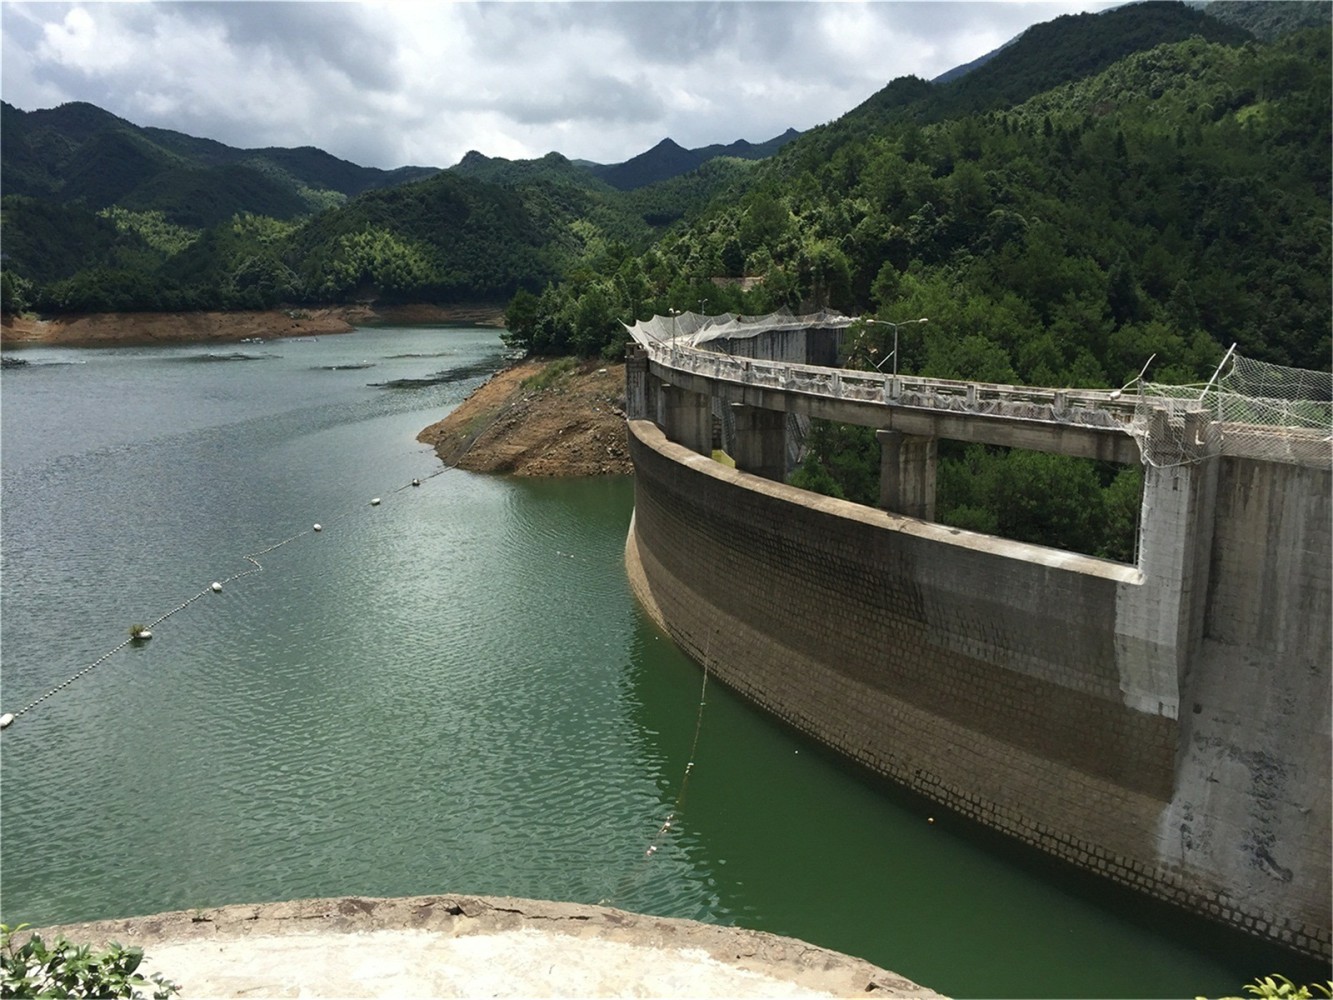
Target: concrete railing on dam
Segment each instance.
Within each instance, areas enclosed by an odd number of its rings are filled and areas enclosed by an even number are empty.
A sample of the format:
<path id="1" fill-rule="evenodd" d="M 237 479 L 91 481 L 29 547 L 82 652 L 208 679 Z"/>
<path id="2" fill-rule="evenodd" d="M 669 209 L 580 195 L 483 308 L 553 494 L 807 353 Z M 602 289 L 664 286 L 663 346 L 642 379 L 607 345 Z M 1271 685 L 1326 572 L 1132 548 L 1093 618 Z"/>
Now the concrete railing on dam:
<path id="1" fill-rule="evenodd" d="M 1274 462 L 1208 448 L 1189 461 L 1146 465 L 1137 564 L 1127 565 L 931 524 L 934 437 L 963 437 L 1139 462 L 1139 440 L 1129 434 L 1121 402 L 1106 395 L 1024 390 L 996 400 L 990 415 L 935 406 L 948 420 L 924 418 L 907 433 L 894 423 L 927 407 L 899 402 L 912 381 L 892 401 L 858 375 L 786 365 L 786 384 L 766 385 L 773 369 L 740 359 L 666 356 L 632 358 L 626 379 L 637 499 L 625 556 L 634 592 L 662 628 L 730 687 L 844 755 L 964 815 L 1097 874 L 1303 953 L 1330 955 L 1330 658 L 1333 611 L 1333 511 L 1327 442 Z M 781 483 L 781 412 L 803 412 L 882 428 L 887 502 L 883 511 L 811 494 Z M 713 399 L 737 406 L 736 470 L 710 460 Z M 808 382 L 837 374 L 839 392 L 811 392 Z M 1195 422 L 1192 441 L 1221 440 Z M 1053 415 L 1077 410 L 1099 413 L 1063 421 Z"/>

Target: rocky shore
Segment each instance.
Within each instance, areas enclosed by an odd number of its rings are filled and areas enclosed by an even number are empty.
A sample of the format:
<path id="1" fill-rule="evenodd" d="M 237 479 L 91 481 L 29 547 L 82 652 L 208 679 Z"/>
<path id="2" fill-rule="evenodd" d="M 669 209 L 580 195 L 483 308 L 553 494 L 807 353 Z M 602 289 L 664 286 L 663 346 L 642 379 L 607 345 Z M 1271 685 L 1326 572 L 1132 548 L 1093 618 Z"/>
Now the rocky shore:
<path id="1" fill-rule="evenodd" d="M 445 419 L 422 430 L 418 439 L 433 446 L 444 463 L 472 471 L 533 476 L 631 475 L 624 421 L 624 363 L 578 362 L 570 358 L 527 360 L 497 373 Z M 7 362 L 20 364 L 23 346 L 50 345 L 78 347 L 200 342 L 228 343 L 254 338 L 267 340 L 347 333 L 360 326 L 462 323 L 503 326 L 503 310 L 493 305 L 457 306 L 411 305 L 386 307 L 350 306 L 261 311 L 79 314 L 47 317 L 5 316 L 0 327 L 0 347 L 17 350 L 6 355 Z"/>
<path id="2" fill-rule="evenodd" d="M 364 305 L 282 310 L 198 312 L 66 314 L 46 317 L 5 315 L 0 323 L 0 346 L 11 348 L 27 345 L 102 346 L 187 342 L 234 342 L 252 338 L 268 339 L 348 333 L 358 326 L 445 323 L 471 323 L 502 326 L 503 310 L 495 305 L 461 305 L 443 306 L 419 304 L 377 307 Z"/>
<path id="3" fill-rule="evenodd" d="M 627 447 L 624 411 L 624 364 L 531 359 L 495 374 L 445 419 L 422 430 L 417 439 L 433 446 L 443 463 L 472 471 L 533 476 L 632 474 Z"/>

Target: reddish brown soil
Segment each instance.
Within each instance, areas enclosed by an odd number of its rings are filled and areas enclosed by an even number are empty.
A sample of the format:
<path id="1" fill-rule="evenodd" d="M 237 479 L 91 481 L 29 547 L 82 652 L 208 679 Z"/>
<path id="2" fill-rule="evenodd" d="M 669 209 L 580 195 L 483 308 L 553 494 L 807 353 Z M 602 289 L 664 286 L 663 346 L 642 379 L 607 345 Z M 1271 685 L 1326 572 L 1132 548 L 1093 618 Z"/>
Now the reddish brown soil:
<path id="1" fill-rule="evenodd" d="M 502 325 L 502 310 L 493 306 L 453 306 L 409 305 L 388 307 L 350 306 L 287 310 L 168 313 L 116 313 L 60 315 L 48 317 L 4 316 L 0 326 L 0 345 L 13 348 L 28 344 L 83 346 L 137 345 L 172 342 L 229 342 L 255 337 L 266 339 L 351 332 L 356 325 L 467 322 Z"/>

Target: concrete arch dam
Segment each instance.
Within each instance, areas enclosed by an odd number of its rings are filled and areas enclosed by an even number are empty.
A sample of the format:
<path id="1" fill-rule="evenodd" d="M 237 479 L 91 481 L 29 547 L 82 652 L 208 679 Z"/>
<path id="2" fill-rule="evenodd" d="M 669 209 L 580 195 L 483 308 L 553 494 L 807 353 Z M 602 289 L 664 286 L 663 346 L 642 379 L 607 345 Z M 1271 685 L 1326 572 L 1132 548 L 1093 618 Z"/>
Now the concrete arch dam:
<path id="1" fill-rule="evenodd" d="M 1249 435 L 1197 413 L 1152 413 L 1160 433 L 1134 436 L 1124 405 L 1111 395 L 883 378 L 827 367 L 761 359 L 762 347 L 729 354 L 648 339 L 627 367 L 628 433 L 637 486 L 625 558 L 632 589 L 657 624 L 714 675 L 758 705 L 854 761 L 972 819 L 1099 875 L 1304 954 L 1330 956 L 1330 622 L 1333 618 L 1329 441 L 1326 435 L 1298 435 L 1274 458 Z M 944 436 L 1146 464 L 1137 565 L 1128 565 L 933 524 L 934 441 Z M 793 413 L 881 427 L 883 510 L 812 494 L 781 482 Z M 737 469 L 710 458 L 719 425 Z M 811 328 L 796 351 L 809 356 L 820 331 Z M 960 410 L 939 396 L 970 401 Z"/>

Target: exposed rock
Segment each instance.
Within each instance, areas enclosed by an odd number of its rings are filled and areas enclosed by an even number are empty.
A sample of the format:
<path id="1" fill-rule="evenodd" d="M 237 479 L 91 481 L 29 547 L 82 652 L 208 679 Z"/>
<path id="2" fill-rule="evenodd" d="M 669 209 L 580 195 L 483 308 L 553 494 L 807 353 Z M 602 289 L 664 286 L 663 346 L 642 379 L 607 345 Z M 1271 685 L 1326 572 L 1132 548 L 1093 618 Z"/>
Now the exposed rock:
<path id="1" fill-rule="evenodd" d="M 417 439 L 434 446 L 443 463 L 472 471 L 537 476 L 631 475 L 624 417 L 624 365 L 591 361 L 575 367 L 568 361 L 528 360 L 496 374 L 442 421 L 423 430 Z"/>
<path id="2" fill-rule="evenodd" d="M 171 342 L 239 341 L 253 338 L 266 339 L 348 333 L 358 325 L 388 324 L 471 323 L 500 326 L 503 322 L 501 309 L 494 306 L 455 306 L 411 305 L 378 307 L 360 305 L 278 310 L 209 312 L 71 314 L 46 317 L 4 315 L 0 325 L 0 342 L 9 347 L 27 344 L 51 344 L 72 346 L 124 344 L 133 345 Z"/>

